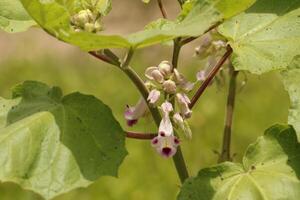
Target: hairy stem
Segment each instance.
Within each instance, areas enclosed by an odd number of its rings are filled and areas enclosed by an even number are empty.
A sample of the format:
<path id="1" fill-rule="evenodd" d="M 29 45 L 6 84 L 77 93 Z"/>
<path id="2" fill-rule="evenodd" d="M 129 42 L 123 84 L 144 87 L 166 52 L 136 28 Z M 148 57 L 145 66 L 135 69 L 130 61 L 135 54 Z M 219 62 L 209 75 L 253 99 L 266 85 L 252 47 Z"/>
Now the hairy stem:
<path id="1" fill-rule="evenodd" d="M 159 8 L 163 17 L 166 19 L 168 18 L 167 15 L 167 13 L 163 5 L 162 0 L 157 0 Z"/>
<path id="2" fill-rule="evenodd" d="M 230 65 L 230 79 L 228 95 L 227 102 L 226 111 L 226 115 L 224 128 L 223 143 L 220 155 L 218 162 L 220 163 L 226 161 L 231 161 L 231 153 L 230 149 L 231 145 L 231 133 L 233 117 L 234 107 L 235 103 L 236 89 L 236 81 L 238 73 L 238 71 L 235 71 L 232 65 Z"/>
<path id="3" fill-rule="evenodd" d="M 207 87 L 213 79 L 219 70 L 225 62 L 230 55 L 232 54 L 232 50 L 231 47 L 228 46 L 226 52 L 219 61 L 213 68 L 204 81 L 193 97 L 189 106 L 191 110 L 193 108 L 196 103 Z"/>
<path id="4" fill-rule="evenodd" d="M 146 140 L 150 140 L 157 136 L 157 134 L 155 133 L 138 133 L 126 131 L 125 134 L 126 132 L 126 137 L 134 139 Z"/>

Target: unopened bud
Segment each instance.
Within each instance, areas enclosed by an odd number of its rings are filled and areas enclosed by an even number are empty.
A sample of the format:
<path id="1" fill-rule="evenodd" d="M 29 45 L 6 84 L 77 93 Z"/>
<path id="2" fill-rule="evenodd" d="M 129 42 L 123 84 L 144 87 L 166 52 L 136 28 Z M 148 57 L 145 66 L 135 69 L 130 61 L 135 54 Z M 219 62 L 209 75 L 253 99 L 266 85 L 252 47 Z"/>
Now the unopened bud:
<path id="1" fill-rule="evenodd" d="M 176 88 L 177 90 L 176 84 L 175 82 L 171 80 L 168 80 L 164 82 L 163 85 L 163 90 L 169 94 L 175 94 L 176 92 Z"/>
<path id="2" fill-rule="evenodd" d="M 84 26 L 84 30 L 88 32 L 94 32 L 94 24 L 92 23 L 86 23 Z"/>
<path id="3" fill-rule="evenodd" d="M 164 81 L 164 77 L 163 76 L 159 70 L 153 70 L 151 73 L 151 75 L 155 81 L 159 82 L 157 83 L 162 83 Z"/>
<path id="4" fill-rule="evenodd" d="M 166 77 L 164 78 L 169 78 L 172 73 L 172 68 L 173 68 L 171 63 L 168 61 L 162 61 L 158 66 L 159 71 Z"/>
<path id="5" fill-rule="evenodd" d="M 78 26 L 83 27 L 84 27 L 86 23 L 92 22 L 93 16 L 92 12 L 88 9 L 84 10 L 82 10 L 77 14 L 75 14 L 72 18 L 72 23 L 73 23 Z"/>

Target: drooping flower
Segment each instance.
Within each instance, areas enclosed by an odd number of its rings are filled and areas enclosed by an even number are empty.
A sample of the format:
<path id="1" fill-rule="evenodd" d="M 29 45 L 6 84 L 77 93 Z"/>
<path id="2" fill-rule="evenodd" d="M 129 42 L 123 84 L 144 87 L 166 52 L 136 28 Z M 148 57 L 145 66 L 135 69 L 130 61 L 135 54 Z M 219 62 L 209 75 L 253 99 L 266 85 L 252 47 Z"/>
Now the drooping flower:
<path id="1" fill-rule="evenodd" d="M 178 103 L 181 115 L 185 117 L 183 118 L 190 118 L 192 114 L 192 112 L 189 107 L 189 105 L 191 102 L 187 95 L 183 93 L 177 93 L 176 96 L 177 103 Z"/>
<path id="2" fill-rule="evenodd" d="M 146 114 L 147 110 L 147 105 L 144 99 L 142 98 L 140 98 L 138 102 L 135 106 L 131 107 L 128 106 L 126 107 L 124 115 L 126 120 L 127 120 L 127 124 L 128 126 L 132 126 L 136 124 L 138 122 L 139 118 L 143 117 Z"/>
<path id="3" fill-rule="evenodd" d="M 148 96 L 147 100 L 148 100 L 150 104 L 154 104 L 159 100 L 160 96 L 160 91 L 156 90 L 158 89 L 155 89 L 151 90 Z"/>
<path id="4" fill-rule="evenodd" d="M 176 136 L 172 135 L 168 136 L 164 136 L 158 135 L 158 136 L 153 139 L 152 139 L 151 143 L 152 145 L 159 154 L 164 157 L 167 158 L 171 157 L 175 155 L 177 151 L 177 147 L 179 146 L 180 142 L 178 138 Z"/>

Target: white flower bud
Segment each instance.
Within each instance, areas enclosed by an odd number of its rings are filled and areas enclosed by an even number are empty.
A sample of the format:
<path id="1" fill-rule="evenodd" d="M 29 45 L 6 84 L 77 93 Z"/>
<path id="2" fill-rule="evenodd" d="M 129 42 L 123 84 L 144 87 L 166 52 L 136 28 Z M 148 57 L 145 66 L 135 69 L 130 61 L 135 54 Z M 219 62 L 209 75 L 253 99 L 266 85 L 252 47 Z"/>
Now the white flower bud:
<path id="1" fill-rule="evenodd" d="M 147 100 L 148 100 L 150 104 L 154 104 L 159 100 L 160 96 L 160 91 L 159 91 L 155 89 L 151 90 L 148 96 Z"/>
<path id="2" fill-rule="evenodd" d="M 164 81 L 164 77 L 163 76 L 159 70 L 153 70 L 151 74 L 151 75 L 155 81 L 159 82 L 157 83 L 162 83 Z"/>
<path id="3" fill-rule="evenodd" d="M 72 17 L 72 23 L 73 23 L 78 26 L 83 27 L 84 27 L 86 23 L 88 23 L 92 22 L 94 17 L 93 18 L 93 13 L 88 9 L 84 10 L 82 10 L 80 11 Z"/>
<path id="4" fill-rule="evenodd" d="M 164 78 L 162 74 L 158 69 L 157 67 L 153 66 L 152 67 L 148 67 L 145 72 L 145 75 L 148 79 L 157 81 L 158 83 L 162 83 L 164 80 Z"/>
<path id="5" fill-rule="evenodd" d="M 84 26 L 84 30 L 88 32 L 94 32 L 94 24 L 92 23 L 86 23 Z"/>
<path id="6" fill-rule="evenodd" d="M 158 66 L 159 71 L 166 77 L 164 78 L 169 78 L 172 73 L 173 68 L 171 63 L 168 61 L 162 61 Z"/>
<path id="7" fill-rule="evenodd" d="M 175 82 L 171 80 L 166 80 L 168 81 L 164 81 L 163 86 L 163 90 L 169 94 L 175 94 L 176 92 L 176 88 L 177 90 L 176 84 Z"/>

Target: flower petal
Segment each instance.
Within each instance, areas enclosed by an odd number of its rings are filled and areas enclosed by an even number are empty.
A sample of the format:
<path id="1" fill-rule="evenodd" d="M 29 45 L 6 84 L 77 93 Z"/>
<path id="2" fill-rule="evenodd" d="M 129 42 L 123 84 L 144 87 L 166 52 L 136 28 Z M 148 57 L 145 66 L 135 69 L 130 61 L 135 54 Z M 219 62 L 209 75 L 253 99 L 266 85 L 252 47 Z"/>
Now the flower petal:
<path id="1" fill-rule="evenodd" d="M 163 112 L 164 116 L 168 116 L 170 112 L 174 111 L 173 110 L 173 107 L 171 103 L 167 101 L 165 101 L 161 106 L 161 108 Z"/>
<path id="2" fill-rule="evenodd" d="M 148 96 L 147 100 L 148 100 L 150 104 L 154 104 L 159 100 L 160 96 L 160 91 L 159 91 L 155 89 L 151 90 Z"/>
<path id="3" fill-rule="evenodd" d="M 130 127 L 131 126 L 137 123 L 138 119 L 142 117 L 146 114 L 147 110 L 147 105 L 144 99 L 142 98 L 140 98 L 137 104 L 133 107 L 126 106 L 128 107 L 125 109 L 124 116 L 127 121 L 127 123 Z"/>
<path id="4" fill-rule="evenodd" d="M 155 137 L 152 141 L 151 143 L 152 145 L 160 155 L 166 158 L 167 158 L 171 157 L 175 155 L 180 142 L 178 138 L 177 137 L 172 135 L 172 136 L 163 137 L 159 136 Z"/>
<path id="5" fill-rule="evenodd" d="M 148 79 L 153 80 L 155 79 L 152 77 L 152 73 L 153 71 L 159 69 L 157 67 L 153 66 L 149 67 L 148 67 L 145 72 L 145 75 Z"/>
<path id="6" fill-rule="evenodd" d="M 159 135 L 164 136 L 168 136 L 173 135 L 173 127 L 170 119 L 169 116 L 164 116 L 161 121 L 159 126 L 159 130 L 158 131 Z"/>

